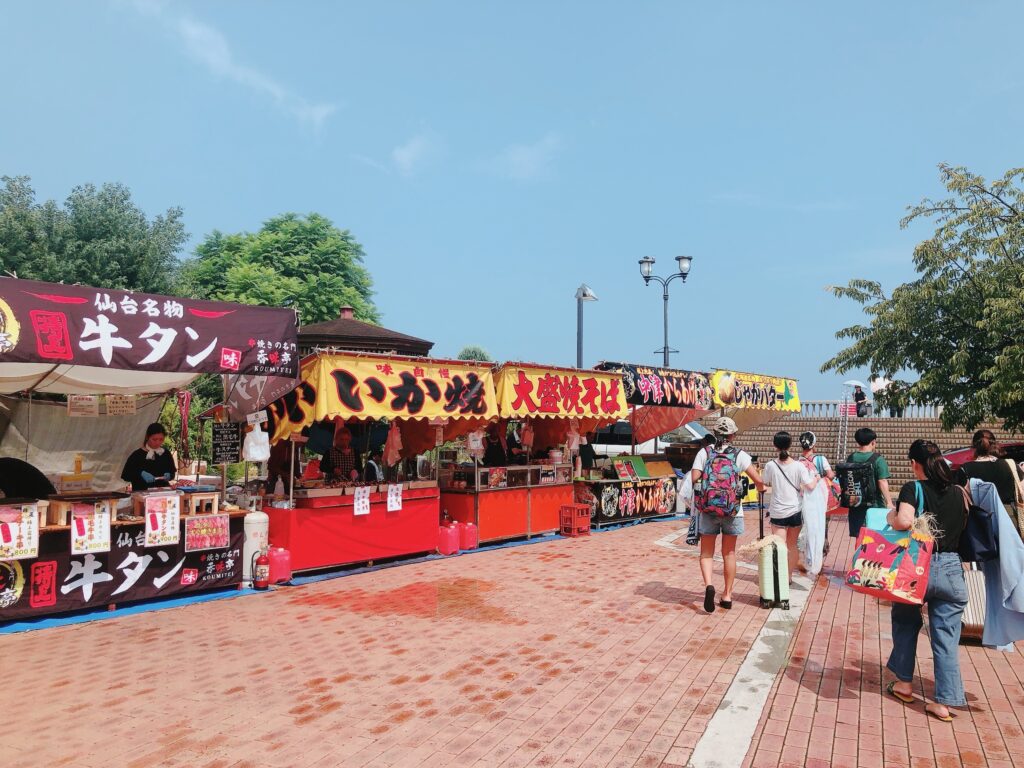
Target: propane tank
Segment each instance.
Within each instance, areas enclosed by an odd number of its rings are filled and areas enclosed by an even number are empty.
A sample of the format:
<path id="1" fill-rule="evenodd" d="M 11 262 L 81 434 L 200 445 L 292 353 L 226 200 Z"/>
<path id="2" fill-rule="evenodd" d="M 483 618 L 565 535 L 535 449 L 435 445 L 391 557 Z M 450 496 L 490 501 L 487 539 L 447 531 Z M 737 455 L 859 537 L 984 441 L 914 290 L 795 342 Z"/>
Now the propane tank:
<path id="1" fill-rule="evenodd" d="M 261 511 L 247 513 L 244 519 L 244 538 L 242 562 L 243 566 L 243 586 L 250 587 L 253 579 L 252 565 L 257 555 L 268 548 L 269 524 L 269 516 Z"/>
<path id="2" fill-rule="evenodd" d="M 252 570 L 253 579 L 252 583 L 252 587 L 257 590 L 267 590 L 269 585 L 270 559 L 265 549 L 253 554 L 255 555 Z"/>

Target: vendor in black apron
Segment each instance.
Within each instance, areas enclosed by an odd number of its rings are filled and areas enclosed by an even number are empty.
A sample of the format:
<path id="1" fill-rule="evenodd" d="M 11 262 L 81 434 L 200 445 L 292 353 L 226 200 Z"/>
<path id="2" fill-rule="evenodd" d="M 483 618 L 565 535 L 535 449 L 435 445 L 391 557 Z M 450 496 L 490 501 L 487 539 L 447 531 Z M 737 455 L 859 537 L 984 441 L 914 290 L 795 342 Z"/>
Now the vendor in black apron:
<path id="1" fill-rule="evenodd" d="M 130 454 L 124 466 L 121 477 L 132 485 L 132 491 L 143 491 L 155 488 L 168 487 L 176 475 L 176 466 L 169 450 L 164 447 L 166 433 L 164 427 L 158 423 L 153 423 L 147 429 L 143 446 Z"/>

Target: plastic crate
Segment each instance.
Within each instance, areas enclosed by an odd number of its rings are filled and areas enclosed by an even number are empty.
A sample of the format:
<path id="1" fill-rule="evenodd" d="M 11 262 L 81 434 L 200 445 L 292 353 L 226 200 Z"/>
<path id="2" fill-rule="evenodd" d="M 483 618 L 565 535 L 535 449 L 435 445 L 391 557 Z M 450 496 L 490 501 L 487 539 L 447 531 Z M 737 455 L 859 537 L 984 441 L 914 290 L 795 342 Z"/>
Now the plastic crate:
<path id="1" fill-rule="evenodd" d="M 560 507 L 560 534 L 568 537 L 589 536 L 591 525 L 591 509 L 589 504 L 565 504 Z"/>

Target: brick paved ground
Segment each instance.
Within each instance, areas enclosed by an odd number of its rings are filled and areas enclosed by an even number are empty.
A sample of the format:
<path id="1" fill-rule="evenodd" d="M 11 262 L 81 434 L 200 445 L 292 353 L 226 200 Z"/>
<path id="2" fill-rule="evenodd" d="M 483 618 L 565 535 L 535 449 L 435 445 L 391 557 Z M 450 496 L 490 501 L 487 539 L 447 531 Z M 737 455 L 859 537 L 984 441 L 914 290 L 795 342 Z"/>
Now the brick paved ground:
<path id="1" fill-rule="evenodd" d="M 5 700 L 5 766 L 290 766 L 576 765 L 581 766 L 684 765 L 768 615 L 758 607 L 754 572 L 741 570 L 733 611 L 705 615 L 698 605 L 702 592 L 696 558 L 653 543 L 682 526 L 674 521 L 407 566 L 246 597 L 0 638 Z"/>
<path id="2" fill-rule="evenodd" d="M 961 646 L 961 664 L 970 708 L 958 710 L 954 724 L 945 724 L 925 715 L 921 703 L 907 706 L 881 692 L 884 683 L 893 678 L 884 667 L 892 644 L 889 605 L 843 588 L 840 578 L 820 576 L 803 615 L 786 669 L 777 680 L 746 761 L 746 765 L 827 768 L 899 766 L 950 768 L 956 766 L 1002 768 L 1024 765 L 1024 657 L 1020 652 L 1009 654 L 976 646 Z M 835 545 L 825 567 L 826 572 L 843 569 L 852 556 L 852 541 L 846 534 L 846 520 L 836 520 L 831 525 L 830 539 Z M 925 633 L 919 640 L 917 696 L 933 696 L 932 661 Z"/>

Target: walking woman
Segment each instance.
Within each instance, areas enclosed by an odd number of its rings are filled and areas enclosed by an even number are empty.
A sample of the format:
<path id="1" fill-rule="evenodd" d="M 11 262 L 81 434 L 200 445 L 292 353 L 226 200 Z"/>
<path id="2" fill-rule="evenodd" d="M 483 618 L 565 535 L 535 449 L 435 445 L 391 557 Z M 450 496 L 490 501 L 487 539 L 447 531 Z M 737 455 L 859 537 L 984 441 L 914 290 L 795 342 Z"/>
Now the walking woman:
<path id="1" fill-rule="evenodd" d="M 1012 460 L 1002 458 L 1002 451 L 993 432 L 987 429 L 981 429 L 974 433 L 972 440 L 974 459 L 964 464 L 957 473 L 956 482 L 965 486 L 972 477 L 995 485 L 1001 501 L 1005 505 L 1012 505 L 1017 501 L 1021 479 L 1018 469 Z M 1016 520 L 1015 514 L 1011 512 L 1011 519 Z"/>
<path id="2" fill-rule="evenodd" d="M 731 445 L 731 438 L 738 430 L 734 421 L 726 416 L 716 420 L 713 430 L 716 442 L 703 448 L 696 455 L 691 473 L 694 495 L 694 512 L 699 515 L 697 522 L 700 539 L 700 567 L 705 587 L 703 609 L 709 613 L 715 611 L 715 588 L 713 584 L 713 564 L 718 534 L 722 536 L 721 552 L 724 564 L 724 589 L 717 606 L 727 609 L 732 608 L 732 596 L 736 575 L 736 542 L 744 527 L 740 473 L 746 473 L 761 492 L 765 488 L 749 454 Z"/>
<path id="3" fill-rule="evenodd" d="M 935 443 L 918 439 L 910 447 L 908 457 L 917 482 L 906 483 L 902 489 L 895 509 L 889 512 L 887 521 L 895 530 L 909 530 L 919 512 L 933 515 L 938 532 L 925 597 L 929 618 L 929 637 L 933 656 L 935 685 L 934 702 L 925 705 L 926 712 L 937 719 L 948 722 L 954 717 L 948 708 L 966 705 L 959 660 L 959 644 L 962 617 L 968 597 L 962 564 L 957 552 L 966 517 L 966 500 L 962 489 L 954 484 L 951 470 Z M 921 606 L 893 603 L 891 610 L 893 648 L 886 667 L 897 677 L 886 688 L 888 693 L 906 703 L 915 702 L 913 684 L 918 636 L 923 624 Z"/>
<path id="4" fill-rule="evenodd" d="M 772 489 L 769 505 L 769 512 L 773 533 L 785 539 L 788 551 L 789 580 L 792 581 L 792 570 L 798 565 L 798 550 L 797 543 L 803 522 L 802 511 L 803 491 L 814 491 L 820 479 L 802 463 L 794 460 L 789 453 L 793 441 L 790 432 L 782 431 L 773 436 L 773 444 L 778 451 L 778 457 L 767 464 L 764 471 L 764 483 Z"/>
<path id="5" fill-rule="evenodd" d="M 815 490 L 804 494 L 804 505 L 802 511 L 804 529 L 802 534 L 805 538 L 804 555 L 806 570 L 813 575 L 817 575 L 821 570 L 824 556 L 828 554 L 829 548 L 827 537 L 827 511 L 832 499 L 832 479 L 836 476 L 826 457 L 815 452 L 816 436 L 812 431 L 806 431 L 799 436 L 802 453 L 799 460 L 812 476 L 821 478 Z"/>

